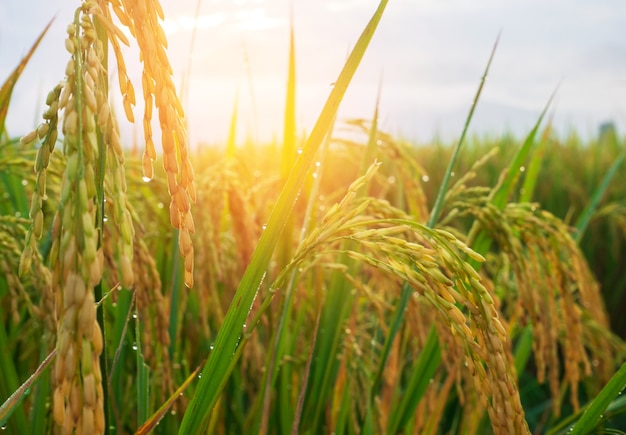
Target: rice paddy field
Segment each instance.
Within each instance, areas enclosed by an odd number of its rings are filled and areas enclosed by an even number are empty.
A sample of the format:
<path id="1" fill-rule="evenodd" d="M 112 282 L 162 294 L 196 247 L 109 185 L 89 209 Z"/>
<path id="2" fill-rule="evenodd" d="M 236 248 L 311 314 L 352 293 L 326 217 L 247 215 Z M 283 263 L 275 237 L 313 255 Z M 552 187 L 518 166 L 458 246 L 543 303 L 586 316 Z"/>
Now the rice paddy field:
<path id="1" fill-rule="evenodd" d="M 466 135 L 492 60 L 487 64 L 458 142 L 414 145 L 379 129 L 377 106 L 370 118 L 337 122 L 336 112 L 388 2 L 382 0 L 350 54 L 312 131 L 296 136 L 295 70 L 291 52 L 283 137 L 274 143 L 236 145 L 236 111 L 230 139 L 221 147 L 189 146 L 183 109 L 170 71 L 159 1 L 84 0 L 66 29 L 67 67 L 57 86 L 42 98 L 42 119 L 31 134 L 15 138 L 5 121 L 15 83 L 37 49 L 36 44 L 0 88 L 0 304 L 0 427 L 8 433 L 307 434 L 614 434 L 626 432 L 626 341 L 626 228 L 625 139 L 609 128 L 596 138 L 562 137 L 552 132 L 547 105 L 526 137 L 470 137 Z M 129 80 L 120 46 L 138 44 L 144 65 L 140 84 Z M 139 148 L 122 142 L 119 125 L 131 122 L 143 125 L 144 136 Z M 122 101 L 123 111 L 115 111 L 108 101 Z M 139 100 L 145 101 L 145 112 L 133 109 Z M 106 73 L 111 67 L 118 72 L 110 83 Z"/>

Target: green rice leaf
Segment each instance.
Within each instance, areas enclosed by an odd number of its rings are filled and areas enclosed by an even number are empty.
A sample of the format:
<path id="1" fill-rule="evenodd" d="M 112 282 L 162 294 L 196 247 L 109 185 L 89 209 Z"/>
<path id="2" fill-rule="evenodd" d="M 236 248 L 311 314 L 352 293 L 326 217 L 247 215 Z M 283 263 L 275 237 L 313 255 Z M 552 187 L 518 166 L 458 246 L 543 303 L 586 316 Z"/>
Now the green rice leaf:
<path id="1" fill-rule="evenodd" d="M 183 434 L 203 432 L 208 427 L 212 411 L 226 382 L 230 376 L 233 360 L 243 331 L 243 327 L 255 297 L 264 278 L 273 252 L 281 236 L 286 216 L 292 212 L 292 208 L 310 167 L 313 163 L 315 155 L 335 117 L 338 107 L 380 20 L 387 1 L 383 0 L 363 32 L 345 65 L 316 123 L 304 149 L 290 175 L 271 214 L 267 225 L 260 239 L 251 261 L 244 274 L 216 338 L 214 347 L 203 370 L 197 390 L 184 415 L 180 430 Z"/>
<path id="2" fill-rule="evenodd" d="M 430 382 L 441 361 L 441 354 L 435 329 L 431 328 L 425 345 L 421 352 L 416 364 L 412 368 L 409 382 L 396 408 L 396 412 L 391 415 L 386 433 L 393 434 L 398 433 L 409 421 L 412 417 L 418 404 L 425 392 Z"/>
<path id="3" fill-rule="evenodd" d="M 12 414 L 16 409 L 33 386 L 39 379 L 46 369 L 53 361 L 56 355 L 56 349 L 54 349 L 42 362 L 33 374 L 23 383 L 11 395 L 0 407 L 0 424 L 3 428 L 7 428 L 7 421 Z M 28 427 L 25 423 L 25 418 L 22 411 L 21 416 L 18 416 L 18 423 L 23 429 L 19 431 L 27 430 Z M 12 430 L 18 428 L 12 426 Z M 2 373 L 6 373 L 4 369 Z M 2 327 L 2 332 L 4 331 Z"/>
<path id="4" fill-rule="evenodd" d="M 607 384 L 591 402 L 586 410 L 578 421 L 574 425 L 568 433 L 572 435 L 590 434 L 593 431 L 612 401 L 615 399 L 626 386 L 626 363 L 624 363 Z"/>
<path id="5" fill-rule="evenodd" d="M 14 87 L 22 73 L 38 46 L 50 27 L 54 20 L 53 18 L 43 30 L 38 37 L 27 53 L 22 59 L 18 65 L 4 83 L 0 89 L 0 139 L 5 135 L 5 122 L 12 94 Z"/>
<path id="6" fill-rule="evenodd" d="M 466 119 L 462 133 L 453 152 L 451 159 L 446 170 L 430 215 L 428 222 L 428 227 L 434 228 L 442 212 L 445 198 L 452 173 L 454 169 L 472 119 L 489 71 L 492 62 L 496 51 L 500 36 L 498 35 L 495 42 L 475 96 Z"/>
<path id="7" fill-rule="evenodd" d="M 596 210 L 603 196 L 611 182 L 617 173 L 619 168 L 626 157 L 626 152 L 622 152 L 612 165 L 605 175 L 602 181 L 593 194 L 590 201 L 579 218 L 576 224 L 576 234 L 575 239 L 579 244 L 587 228 L 588 224 Z"/>

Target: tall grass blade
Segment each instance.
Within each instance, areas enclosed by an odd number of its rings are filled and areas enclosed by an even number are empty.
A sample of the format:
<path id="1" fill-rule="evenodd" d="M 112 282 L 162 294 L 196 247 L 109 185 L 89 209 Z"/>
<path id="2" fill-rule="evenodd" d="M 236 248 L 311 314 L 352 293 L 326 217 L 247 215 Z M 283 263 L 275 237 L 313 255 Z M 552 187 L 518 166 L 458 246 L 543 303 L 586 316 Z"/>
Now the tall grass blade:
<path id="1" fill-rule="evenodd" d="M 290 175 L 272 211 L 267 225 L 261 236 L 250 263 L 244 274 L 216 338 L 213 351 L 210 355 L 204 369 L 197 390 L 186 411 L 180 429 L 180 433 L 199 433 L 207 429 L 212 411 L 226 382 L 230 375 L 234 358 L 246 319 L 258 290 L 265 276 L 274 249 L 280 238 L 286 216 L 292 212 L 292 208 L 310 167 L 313 163 L 315 155 L 335 117 L 339 105 L 373 35 L 388 1 L 382 0 L 375 13 L 363 32 L 345 65 L 313 129 L 305 147 Z"/>
<path id="2" fill-rule="evenodd" d="M 475 96 L 471 106 L 460 137 L 454 150 L 445 173 L 441 184 L 427 224 L 428 227 L 433 228 L 440 217 L 443 207 L 445 195 L 446 195 L 451 176 L 454 169 L 472 119 L 485 83 L 492 62 L 496 51 L 500 36 L 498 35 L 495 42 Z"/>
<path id="3" fill-rule="evenodd" d="M 522 189 L 521 188 L 520 202 L 529 202 L 532 200 L 536 184 L 537 184 L 539 174 L 551 131 L 551 121 L 548 122 L 540 141 L 537 145 L 533 153 L 525 173 L 524 181 Z"/>
<path id="4" fill-rule="evenodd" d="M 5 129 L 5 123 L 12 94 L 14 87 L 26 66 L 46 33 L 54 20 L 54 17 L 43 30 L 38 37 L 27 53 L 22 59 L 16 68 L 12 72 L 0 89 L 0 139 L 2 139 L 6 132 Z"/>
<path id="5" fill-rule="evenodd" d="M 287 180 L 290 171 L 294 164 L 297 153 L 296 146 L 296 89 L 295 52 L 293 14 L 293 2 L 291 2 L 290 33 L 288 63 L 288 71 L 285 108 L 284 123 L 283 143 L 281 165 L 281 178 L 283 182 Z M 293 233 L 294 219 L 293 215 L 287 219 L 278 257 L 279 263 L 282 266 L 286 265 L 292 257 L 293 245 L 293 241 L 291 236 Z"/>
<path id="6" fill-rule="evenodd" d="M 490 196 L 490 202 L 498 208 L 503 210 L 506 205 L 509 198 L 513 192 L 520 176 L 520 168 L 527 159 L 534 145 L 536 136 L 547 111 L 551 104 L 558 89 L 558 86 L 550 97 L 538 119 L 522 145 L 505 171 L 504 176 L 493 190 Z M 490 247 L 492 242 L 491 238 L 475 224 L 469 235 L 470 245 L 474 251 L 482 255 L 486 254 Z M 474 267 L 479 267 L 480 264 L 471 259 L 470 262 Z"/>
<path id="7" fill-rule="evenodd" d="M 296 155 L 296 84 L 294 28 L 293 19 L 293 2 L 291 2 L 290 32 L 288 66 L 284 123 L 283 144 L 281 167 L 281 176 L 286 179 L 294 163 Z"/>
<path id="8" fill-rule="evenodd" d="M 186 379 L 183 383 L 150 418 L 148 418 L 144 424 L 138 428 L 138 430 L 134 433 L 137 435 L 146 435 L 153 431 L 157 426 L 163 417 L 167 414 L 174 402 L 178 399 L 197 377 L 202 366 L 198 366 Z"/>
<path id="9" fill-rule="evenodd" d="M 39 379 L 46 369 L 52 362 L 56 355 L 56 349 L 53 349 L 47 357 L 42 362 L 32 375 L 14 391 L 12 395 L 6 399 L 4 403 L 0 407 L 0 426 L 6 428 L 8 418 L 9 418 L 24 398 L 27 393 Z M 22 429 L 26 430 L 28 426 L 24 425 Z"/>
<path id="10" fill-rule="evenodd" d="M 626 385 L 626 363 L 624 363 L 607 384 L 591 402 L 587 409 L 569 432 L 572 435 L 579 435 L 592 433 L 597 424 L 601 419 L 604 413 L 610 404 L 624 389 Z"/>
<path id="11" fill-rule="evenodd" d="M 303 408 L 305 396 L 306 396 L 306 390 L 310 373 L 312 359 L 314 354 L 313 351 L 319 329 L 321 314 L 321 310 L 318 310 L 318 314 L 317 316 L 313 334 L 311 351 L 308 357 L 302 382 L 302 389 L 299 395 L 291 432 L 292 435 L 297 435 Z"/>
<path id="12" fill-rule="evenodd" d="M 603 196 L 617 172 L 626 157 L 626 152 L 622 152 L 614 162 L 603 178 L 602 181 L 593 194 L 590 201 L 583 211 L 576 224 L 576 234 L 575 239 L 577 243 L 580 243 L 589 223 L 597 208 Z"/>
<path id="13" fill-rule="evenodd" d="M 49 400 L 51 389 L 50 382 L 47 382 L 50 375 L 50 371 L 47 366 L 41 372 L 39 376 L 43 376 L 44 382 L 38 382 L 32 386 L 30 390 L 34 390 L 32 407 L 29 412 L 29 424 L 31 432 L 37 434 L 44 433 L 47 426 L 47 410 L 49 406 Z M 47 358 L 48 346 L 45 342 L 41 344 L 41 356 L 44 357 L 41 366 Z M 24 391 L 26 395 L 28 390 Z M 36 370 L 39 372 L 40 368 Z"/>
<path id="14" fill-rule="evenodd" d="M 141 332 L 138 319 L 136 319 L 136 329 L 135 327 L 136 343 L 132 346 L 136 353 L 137 376 L 136 380 L 137 394 L 137 414 L 138 426 L 141 426 L 148 418 L 150 414 L 149 411 L 149 369 L 145 362 L 142 352 L 141 343 Z"/>
<path id="15" fill-rule="evenodd" d="M 410 379 L 401 399 L 398 404 L 395 411 L 390 417 L 387 433 L 391 434 L 395 434 L 400 432 L 413 416 L 416 408 L 431 380 L 441 361 L 441 354 L 435 329 L 431 328 L 425 344 L 416 363 L 411 369 Z"/>
<path id="16" fill-rule="evenodd" d="M 396 305 L 394 312 L 390 322 L 389 333 L 385 339 L 379 364 L 373 380 L 370 397 L 370 401 L 372 402 L 381 385 L 383 373 L 393 345 L 395 338 L 401 327 L 405 312 L 409 302 L 412 292 L 408 291 L 403 291 L 399 300 Z"/>
<path id="17" fill-rule="evenodd" d="M 4 351 L 0 353 L 0 394 L 9 396 L 9 392 L 14 392 L 10 396 L 6 403 L 7 407 L 2 407 L 0 412 L 8 414 L 0 418 L 4 425 L 6 419 L 11 413 L 15 413 L 14 417 L 9 423 L 10 430 L 15 433 L 19 433 L 23 432 L 28 428 L 26 416 L 24 409 L 17 406 L 21 401 L 25 394 L 26 388 L 21 390 L 17 367 L 13 360 L 13 350 L 10 344 L 15 339 L 10 339 L 4 324 L 0 322 L 0 345 Z"/>
<path id="18" fill-rule="evenodd" d="M 533 338 L 532 331 L 532 327 L 533 326 L 529 325 L 523 328 L 519 336 L 514 352 L 514 363 L 515 369 L 519 379 L 520 374 L 522 373 L 532 353 L 532 346 Z"/>

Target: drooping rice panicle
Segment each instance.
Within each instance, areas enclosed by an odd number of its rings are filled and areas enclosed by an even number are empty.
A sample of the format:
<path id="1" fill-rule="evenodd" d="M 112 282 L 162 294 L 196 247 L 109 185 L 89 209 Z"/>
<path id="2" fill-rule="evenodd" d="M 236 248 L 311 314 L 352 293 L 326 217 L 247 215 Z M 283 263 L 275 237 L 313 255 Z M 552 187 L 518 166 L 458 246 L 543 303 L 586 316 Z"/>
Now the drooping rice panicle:
<path id="1" fill-rule="evenodd" d="M 157 157 L 152 132 L 152 109 L 157 108 L 161 133 L 161 142 L 163 153 L 163 166 L 166 173 L 169 193 L 171 197 L 170 212 L 172 225 L 179 230 L 179 246 L 181 255 L 184 259 L 185 283 L 190 288 L 193 284 L 193 275 L 194 253 L 191 237 L 194 231 L 193 219 L 189 205 L 196 200 L 196 192 L 194 184 L 194 172 L 188 153 L 188 140 L 183 109 L 172 80 L 172 69 L 166 54 L 167 44 L 165 33 L 160 23 L 164 18 L 163 10 L 158 0 L 97 0 L 100 6 L 99 17 L 109 30 L 108 36 L 117 60 L 119 84 L 127 120 L 134 122 L 133 107 L 136 103 L 134 87 L 127 74 L 119 43 L 129 44 L 122 32 L 112 21 L 113 14 L 128 29 L 139 45 L 143 65 L 142 82 L 142 89 L 145 106 L 143 123 L 146 146 L 142 157 L 144 177 L 151 179 L 153 175 L 152 163 Z"/>

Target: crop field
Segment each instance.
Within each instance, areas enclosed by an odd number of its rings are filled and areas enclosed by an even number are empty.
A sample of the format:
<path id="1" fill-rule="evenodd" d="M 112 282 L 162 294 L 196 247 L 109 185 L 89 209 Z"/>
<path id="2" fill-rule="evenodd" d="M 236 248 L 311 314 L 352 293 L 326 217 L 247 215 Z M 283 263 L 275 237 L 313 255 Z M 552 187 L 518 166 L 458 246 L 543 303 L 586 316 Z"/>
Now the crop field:
<path id="1" fill-rule="evenodd" d="M 174 84 L 158 0 L 79 0 L 66 36 L 67 66 L 58 86 L 42 96 L 42 118 L 31 133 L 15 138 L 5 121 L 14 88 L 47 29 L 9 76 L 0 78 L 0 264 L 0 428 L 10 434 L 200 434 L 575 434 L 626 433 L 626 318 L 626 140 L 609 127 L 596 138 L 560 137 L 551 128 L 548 103 L 527 136 L 475 137 L 467 133 L 496 49 L 495 45 L 458 141 L 415 146 L 380 129 L 378 106 L 370 118 L 337 122 L 337 110 L 388 3 L 382 0 L 349 55 L 311 132 L 297 136 L 293 44 L 289 60 L 283 137 L 273 143 L 236 145 L 236 109 L 229 139 L 222 147 L 190 146 L 184 109 Z M 121 46 L 131 43 L 140 47 L 143 72 L 139 83 L 129 79 Z M 140 147 L 122 143 L 120 125 L 135 122 L 144 128 Z M 145 102 L 145 110 L 134 109 L 138 101 Z"/>

